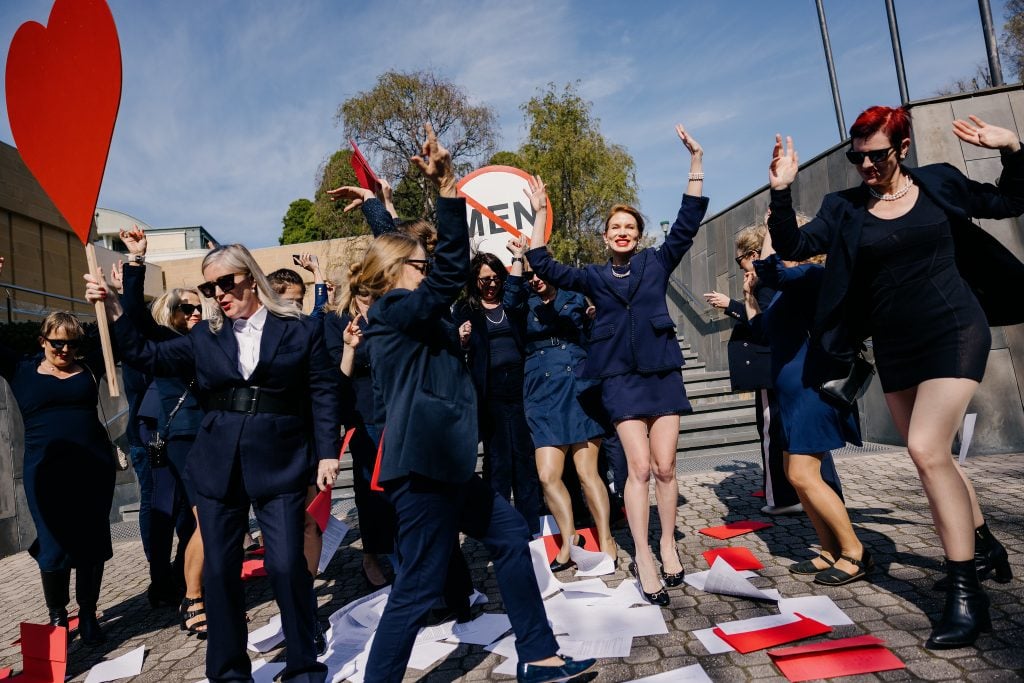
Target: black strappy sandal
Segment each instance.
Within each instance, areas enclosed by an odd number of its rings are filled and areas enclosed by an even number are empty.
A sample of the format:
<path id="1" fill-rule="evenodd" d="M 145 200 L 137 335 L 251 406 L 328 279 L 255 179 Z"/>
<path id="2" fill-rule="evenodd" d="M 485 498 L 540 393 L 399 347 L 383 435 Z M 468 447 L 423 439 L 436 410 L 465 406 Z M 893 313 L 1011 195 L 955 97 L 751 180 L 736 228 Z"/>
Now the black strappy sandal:
<path id="1" fill-rule="evenodd" d="M 819 572 L 814 579 L 815 583 L 828 586 L 841 586 L 865 578 L 874 567 L 874 563 L 869 552 L 865 549 L 860 560 L 843 555 L 839 558 L 856 566 L 857 570 L 853 575 L 834 566 Z"/>
<path id="2" fill-rule="evenodd" d="M 800 575 L 815 575 L 832 567 L 836 562 L 823 553 L 814 558 L 806 560 L 790 565 L 788 569 L 790 573 Z M 814 559 L 819 559 L 826 563 L 828 567 L 820 568 L 814 564 Z"/>
<path id="3" fill-rule="evenodd" d="M 179 613 L 181 620 L 180 626 L 181 630 L 186 631 L 188 636 L 194 635 L 200 640 L 206 639 L 207 635 L 207 622 L 205 618 L 205 603 L 200 609 L 190 609 L 198 604 L 204 603 L 204 596 L 196 598 L 192 598 L 184 597 L 179 607 Z M 198 617 L 202 617 L 202 619 L 195 621 Z"/>

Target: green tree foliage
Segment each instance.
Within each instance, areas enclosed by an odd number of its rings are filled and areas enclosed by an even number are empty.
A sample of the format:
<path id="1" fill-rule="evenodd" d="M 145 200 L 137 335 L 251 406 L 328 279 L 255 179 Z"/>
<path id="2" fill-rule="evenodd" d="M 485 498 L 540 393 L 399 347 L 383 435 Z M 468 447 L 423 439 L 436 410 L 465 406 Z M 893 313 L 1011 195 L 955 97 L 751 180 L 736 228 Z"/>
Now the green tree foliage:
<path id="1" fill-rule="evenodd" d="M 280 245 L 299 243 L 307 241 L 306 236 L 306 219 L 313 204 L 311 200 L 304 198 L 300 198 L 291 203 L 282 221 L 283 225 L 283 231 L 279 241 Z"/>
<path id="2" fill-rule="evenodd" d="M 553 215 L 553 230 L 549 248 L 558 259 L 571 263 L 582 264 L 603 261 L 606 255 L 602 240 L 604 213 L 615 203 L 636 204 L 637 198 L 634 161 L 624 147 L 608 142 L 600 132 L 600 121 L 591 114 L 592 104 L 579 95 L 574 84 L 568 84 L 560 90 L 552 83 L 522 106 L 528 130 L 527 139 L 514 155 L 500 157 L 508 162 L 517 158 L 521 168 L 542 178 L 546 182 Z"/>
<path id="3" fill-rule="evenodd" d="M 1006 7 L 1005 15 L 1006 21 L 1003 27 L 1004 35 L 1001 47 L 1003 67 L 1007 74 L 1013 74 L 1013 78 L 1007 77 L 1006 80 L 1010 81 L 1014 80 L 1019 81 L 1024 80 L 1024 0 L 1008 0 Z"/>
<path id="4" fill-rule="evenodd" d="M 496 115 L 489 106 L 472 104 L 464 91 L 453 83 L 430 71 L 402 72 L 390 71 L 381 75 L 372 89 L 349 98 L 340 105 L 336 117 L 342 121 L 345 137 L 356 139 L 364 153 L 380 158 L 380 172 L 387 178 L 400 178 L 419 187 L 420 211 L 402 211 L 402 215 L 417 217 L 429 214 L 433 208 L 434 190 L 417 171 L 410 172 L 409 158 L 419 153 L 424 134 L 423 123 L 430 122 L 438 136 L 451 153 L 457 175 L 463 174 L 494 151 L 496 143 Z M 407 186 L 404 196 L 407 203 L 411 202 L 417 195 Z"/>
<path id="5" fill-rule="evenodd" d="M 344 185 L 356 185 L 357 181 L 351 163 L 352 150 L 344 149 L 334 153 L 318 172 L 316 191 L 312 203 L 307 198 L 293 201 L 283 220 L 283 232 L 278 241 L 282 244 L 291 244 L 368 234 L 369 228 L 361 212 L 357 210 L 346 213 L 342 210 L 347 202 L 333 202 L 326 191 Z"/>

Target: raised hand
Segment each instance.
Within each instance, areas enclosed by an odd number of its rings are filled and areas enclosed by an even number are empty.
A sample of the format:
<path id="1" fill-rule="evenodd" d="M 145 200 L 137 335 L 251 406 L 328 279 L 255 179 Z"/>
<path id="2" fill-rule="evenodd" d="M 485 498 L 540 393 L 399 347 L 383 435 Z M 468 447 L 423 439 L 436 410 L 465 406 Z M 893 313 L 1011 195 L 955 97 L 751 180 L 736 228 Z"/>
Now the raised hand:
<path id="1" fill-rule="evenodd" d="M 468 348 L 470 338 L 472 331 L 472 325 L 470 321 L 466 321 L 460 326 L 458 331 L 460 343 L 463 348 Z"/>
<path id="2" fill-rule="evenodd" d="M 345 345 L 354 349 L 359 346 L 362 340 L 362 332 L 359 323 L 362 318 L 362 314 L 358 314 L 348 324 L 343 332 L 343 341 Z"/>
<path id="3" fill-rule="evenodd" d="M 506 247 L 515 259 L 523 257 L 528 248 L 528 239 L 522 234 L 518 237 L 510 237 L 507 242 Z"/>
<path id="4" fill-rule="evenodd" d="M 997 126 L 987 124 L 975 115 L 968 115 L 969 122 L 960 119 L 952 121 L 953 133 L 962 140 L 975 146 L 991 149 L 1004 149 L 1014 152 L 1020 149 L 1020 141 L 1016 132 Z"/>
<path id="5" fill-rule="evenodd" d="M 299 254 L 299 266 L 312 273 L 319 271 L 319 264 L 318 257 L 313 254 Z"/>
<path id="6" fill-rule="evenodd" d="M 123 270 L 123 262 L 119 260 L 112 265 L 109 280 L 113 289 L 119 293 L 123 293 L 124 289 Z"/>
<path id="7" fill-rule="evenodd" d="M 530 202 L 535 213 L 547 209 L 547 202 L 546 187 L 540 176 L 531 176 L 527 177 L 528 189 L 522 190 Z"/>
<path id="8" fill-rule="evenodd" d="M 699 143 L 687 132 L 682 124 L 676 124 L 676 131 L 679 138 L 693 157 L 702 157 L 703 153 L 703 149 Z"/>
<path id="9" fill-rule="evenodd" d="M 425 123 L 424 129 L 428 138 L 422 143 L 420 155 L 413 156 L 410 160 L 419 168 L 422 173 L 438 187 L 442 196 L 449 197 L 455 197 L 457 193 L 450 152 L 440 144 L 430 123 Z"/>
<path id="10" fill-rule="evenodd" d="M 90 304 L 94 304 L 98 302 L 104 302 L 108 319 L 113 321 L 120 317 L 122 311 L 117 294 L 108 287 L 104 279 L 102 268 L 98 268 L 98 276 L 91 273 L 87 273 L 82 276 L 86 282 L 86 287 L 85 298 Z"/>
<path id="11" fill-rule="evenodd" d="M 771 161 L 769 169 L 769 183 L 772 190 L 786 190 L 795 180 L 798 172 L 799 162 L 798 155 L 794 148 L 792 138 L 787 135 L 784 149 L 781 134 L 776 134 L 775 144 L 773 148 Z"/>
<path id="12" fill-rule="evenodd" d="M 374 193 L 370 190 L 361 187 L 353 186 L 344 186 L 326 191 L 332 201 L 337 201 L 340 199 L 352 200 L 344 207 L 343 211 L 347 212 L 362 205 L 364 201 L 374 198 Z"/>
<path id="13" fill-rule="evenodd" d="M 708 304 L 716 308 L 721 309 L 727 308 L 731 300 L 727 295 L 716 291 L 705 293 L 703 295 Z"/>
<path id="14" fill-rule="evenodd" d="M 743 289 L 744 294 L 751 297 L 758 281 L 756 273 L 749 271 L 744 272 Z"/>
<path id="15" fill-rule="evenodd" d="M 380 196 L 381 200 L 384 204 L 386 209 L 391 216 L 396 219 L 398 218 L 398 214 L 393 202 L 393 189 L 389 182 L 385 178 L 380 178 Z"/>
<path id="16" fill-rule="evenodd" d="M 132 230 L 125 230 L 123 229 L 119 231 L 119 237 L 126 247 L 131 255 L 136 256 L 145 256 L 148 245 L 148 241 L 144 231 L 140 229 L 137 225 L 133 225 Z"/>

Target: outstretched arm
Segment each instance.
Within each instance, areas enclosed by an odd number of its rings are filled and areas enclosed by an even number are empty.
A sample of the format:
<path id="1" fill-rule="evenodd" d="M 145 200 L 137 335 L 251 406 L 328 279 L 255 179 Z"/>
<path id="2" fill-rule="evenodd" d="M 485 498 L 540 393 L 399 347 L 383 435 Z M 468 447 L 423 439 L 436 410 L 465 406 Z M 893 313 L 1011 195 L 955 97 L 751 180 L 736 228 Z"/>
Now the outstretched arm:
<path id="1" fill-rule="evenodd" d="M 547 222 L 548 200 L 546 193 L 546 186 L 539 176 L 528 177 L 528 189 L 523 191 L 529 199 L 534 212 L 534 219 L 530 243 L 531 247 L 526 256 L 533 270 L 545 280 L 559 288 L 590 294 L 585 273 L 582 269 L 569 267 L 559 263 L 551 257 L 546 247 L 547 242 L 546 227 Z"/>
<path id="2" fill-rule="evenodd" d="M 704 177 L 702 161 L 704 152 L 700 144 L 687 132 L 682 124 L 676 124 L 676 132 L 679 138 L 690 154 L 690 167 L 687 186 L 678 215 L 662 246 L 656 253 L 666 271 L 673 271 L 691 246 L 707 208 L 708 200 L 702 196 L 703 181 Z"/>
<path id="3" fill-rule="evenodd" d="M 1003 166 L 1003 170 L 997 185 L 967 180 L 970 199 L 969 213 L 972 217 L 997 219 L 1015 217 L 1024 213 L 1024 157 L 1017 134 L 1011 130 L 988 124 L 972 114 L 969 121 L 955 120 L 952 125 L 954 134 L 963 141 L 978 147 L 1000 150 Z"/>
<path id="4" fill-rule="evenodd" d="M 774 241 L 774 247 L 781 257 L 792 260 L 804 260 L 827 251 L 831 234 L 831 227 L 819 216 L 800 229 L 797 224 L 796 214 L 792 204 L 792 197 L 790 187 L 797 177 L 799 162 L 799 156 L 794 148 L 792 138 L 787 136 L 784 148 L 781 134 L 776 134 L 769 170 L 770 195 L 771 199 L 768 227 Z"/>

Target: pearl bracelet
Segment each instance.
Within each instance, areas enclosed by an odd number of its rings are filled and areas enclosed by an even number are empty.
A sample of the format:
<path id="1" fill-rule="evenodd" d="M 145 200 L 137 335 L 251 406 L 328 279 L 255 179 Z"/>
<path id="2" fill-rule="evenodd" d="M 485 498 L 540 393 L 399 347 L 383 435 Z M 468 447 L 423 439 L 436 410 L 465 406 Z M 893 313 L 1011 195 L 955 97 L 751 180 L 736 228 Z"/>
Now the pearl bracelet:
<path id="1" fill-rule="evenodd" d="M 704 173 L 702 172 L 700 173 L 689 173 L 688 178 L 689 181 L 704 181 Z"/>

